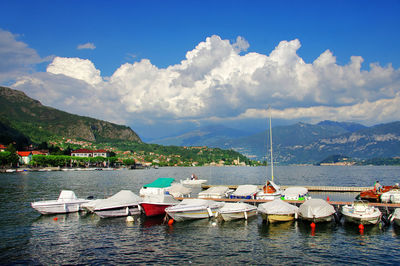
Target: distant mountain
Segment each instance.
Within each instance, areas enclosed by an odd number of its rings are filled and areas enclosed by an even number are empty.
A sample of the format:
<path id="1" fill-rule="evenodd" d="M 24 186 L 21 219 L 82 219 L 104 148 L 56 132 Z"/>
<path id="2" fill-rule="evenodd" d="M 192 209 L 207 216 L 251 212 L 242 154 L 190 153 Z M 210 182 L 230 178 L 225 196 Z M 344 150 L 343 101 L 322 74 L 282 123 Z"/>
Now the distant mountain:
<path id="1" fill-rule="evenodd" d="M 151 140 L 150 143 L 156 143 L 162 145 L 189 146 L 202 146 L 217 147 L 227 139 L 232 139 L 245 136 L 248 134 L 242 131 L 230 128 L 220 125 L 211 125 L 209 126 L 202 127 L 192 131 L 181 134 L 176 136 L 159 139 Z"/>
<path id="2" fill-rule="evenodd" d="M 124 140 L 141 142 L 139 136 L 129 127 L 87 117 L 75 115 L 42 105 L 40 102 L 29 97 L 20 91 L 4 87 L 0 87 L 0 136 L 5 143 L 11 139 L 17 141 L 24 138 L 37 143 L 47 140 L 52 137 L 61 137 L 81 139 L 91 141 L 103 141 Z"/>
<path id="3" fill-rule="evenodd" d="M 396 122 L 368 127 L 360 124 L 354 123 L 327 121 L 323 121 L 315 125 L 304 123 L 299 123 L 288 126 L 280 126 L 272 128 L 274 157 L 274 161 L 281 164 L 316 163 L 330 156 L 338 154 L 356 159 L 368 159 L 376 157 L 391 157 L 400 156 L 400 122 Z M 207 145 L 224 149 L 233 149 L 243 154 L 252 159 L 261 160 L 265 160 L 269 146 L 269 130 L 257 134 L 241 137 L 231 137 L 207 139 L 209 135 L 205 134 L 196 142 L 196 146 Z M 180 136 L 189 136 L 194 131 Z M 170 138 L 171 143 L 174 138 Z"/>

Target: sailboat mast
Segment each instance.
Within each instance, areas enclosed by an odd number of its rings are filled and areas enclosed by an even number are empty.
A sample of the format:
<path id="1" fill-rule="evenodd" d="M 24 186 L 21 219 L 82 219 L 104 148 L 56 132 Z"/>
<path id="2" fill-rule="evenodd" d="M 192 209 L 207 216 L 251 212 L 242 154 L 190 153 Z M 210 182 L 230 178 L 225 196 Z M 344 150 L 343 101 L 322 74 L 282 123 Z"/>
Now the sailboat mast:
<path id="1" fill-rule="evenodd" d="M 273 166 L 273 154 L 272 139 L 272 135 L 271 118 L 271 107 L 270 109 L 269 125 L 270 135 L 270 148 L 271 164 L 271 181 L 275 180 L 274 179 Z"/>

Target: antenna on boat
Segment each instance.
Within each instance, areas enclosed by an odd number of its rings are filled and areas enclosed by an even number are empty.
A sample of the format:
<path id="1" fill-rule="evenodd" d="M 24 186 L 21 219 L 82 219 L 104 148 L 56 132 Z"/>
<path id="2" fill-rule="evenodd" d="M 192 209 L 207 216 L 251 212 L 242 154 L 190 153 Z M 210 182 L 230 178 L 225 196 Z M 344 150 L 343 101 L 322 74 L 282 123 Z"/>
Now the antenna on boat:
<path id="1" fill-rule="evenodd" d="M 272 182 L 274 178 L 273 167 L 273 154 L 272 139 L 272 135 L 271 118 L 271 106 L 269 106 L 269 122 L 270 138 L 270 148 L 271 164 L 271 180 Z"/>

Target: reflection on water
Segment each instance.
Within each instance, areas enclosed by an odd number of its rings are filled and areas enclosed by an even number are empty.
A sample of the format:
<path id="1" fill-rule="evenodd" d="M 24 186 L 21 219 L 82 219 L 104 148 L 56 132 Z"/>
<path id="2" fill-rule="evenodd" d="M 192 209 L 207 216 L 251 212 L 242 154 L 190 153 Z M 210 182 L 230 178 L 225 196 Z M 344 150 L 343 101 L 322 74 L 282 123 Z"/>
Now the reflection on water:
<path id="1" fill-rule="evenodd" d="M 122 189 L 130 189 L 137 194 L 141 186 L 163 176 L 185 179 L 193 173 L 202 178 L 208 179 L 210 184 L 263 184 L 265 175 L 265 167 L 251 167 L 189 168 L 161 168 L 157 170 L 135 171 L 61 172 L 31 173 L 22 175 L 16 174 L 3 174 L 0 179 L 0 248 L 0 263 L 5 264 L 188 264 L 257 264 L 343 264 L 348 263 L 365 265 L 379 263 L 396 264 L 400 263 L 400 252 L 396 247 L 400 246 L 400 228 L 396 226 L 380 228 L 376 226 L 366 227 L 361 235 L 357 225 L 339 223 L 317 224 L 313 235 L 309 224 L 298 221 L 283 223 L 265 224 L 259 215 L 247 220 L 220 222 L 213 219 L 206 219 L 175 223 L 171 226 L 162 222 L 164 217 L 149 218 L 135 214 L 133 222 L 127 222 L 126 217 L 105 219 L 100 219 L 96 214 L 78 213 L 64 215 L 42 216 L 33 210 L 28 203 L 41 199 L 56 199 L 61 189 L 71 189 L 80 197 L 86 197 L 90 195 L 101 198 L 114 194 Z M 278 166 L 276 171 L 277 183 L 287 185 L 352 185 L 363 186 L 372 184 L 378 175 L 383 184 L 394 184 L 400 168 L 392 167 L 286 167 Z M 339 194 L 329 195 L 331 200 L 335 200 L 339 197 L 352 199 L 353 194 L 343 195 Z M 326 198 L 325 194 L 317 194 L 313 197 Z"/>

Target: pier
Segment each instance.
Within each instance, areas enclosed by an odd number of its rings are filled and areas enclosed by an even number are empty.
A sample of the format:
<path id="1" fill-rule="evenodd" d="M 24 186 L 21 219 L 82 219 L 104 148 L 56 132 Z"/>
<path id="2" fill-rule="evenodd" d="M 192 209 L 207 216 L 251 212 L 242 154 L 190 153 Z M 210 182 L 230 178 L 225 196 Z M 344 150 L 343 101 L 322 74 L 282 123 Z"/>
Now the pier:
<path id="1" fill-rule="evenodd" d="M 305 186 L 300 186 L 303 187 L 307 188 L 309 192 L 360 192 L 368 190 L 373 189 L 373 187 L 356 187 L 336 186 Z M 220 186 L 225 186 L 230 188 L 231 189 L 237 189 L 238 185 L 222 185 Z M 207 189 L 216 185 L 207 185 L 203 184 L 201 189 Z M 280 185 L 281 189 L 285 189 L 289 187 L 293 187 L 295 186 L 290 186 Z M 263 185 L 258 185 L 259 189 L 262 189 Z"/>

